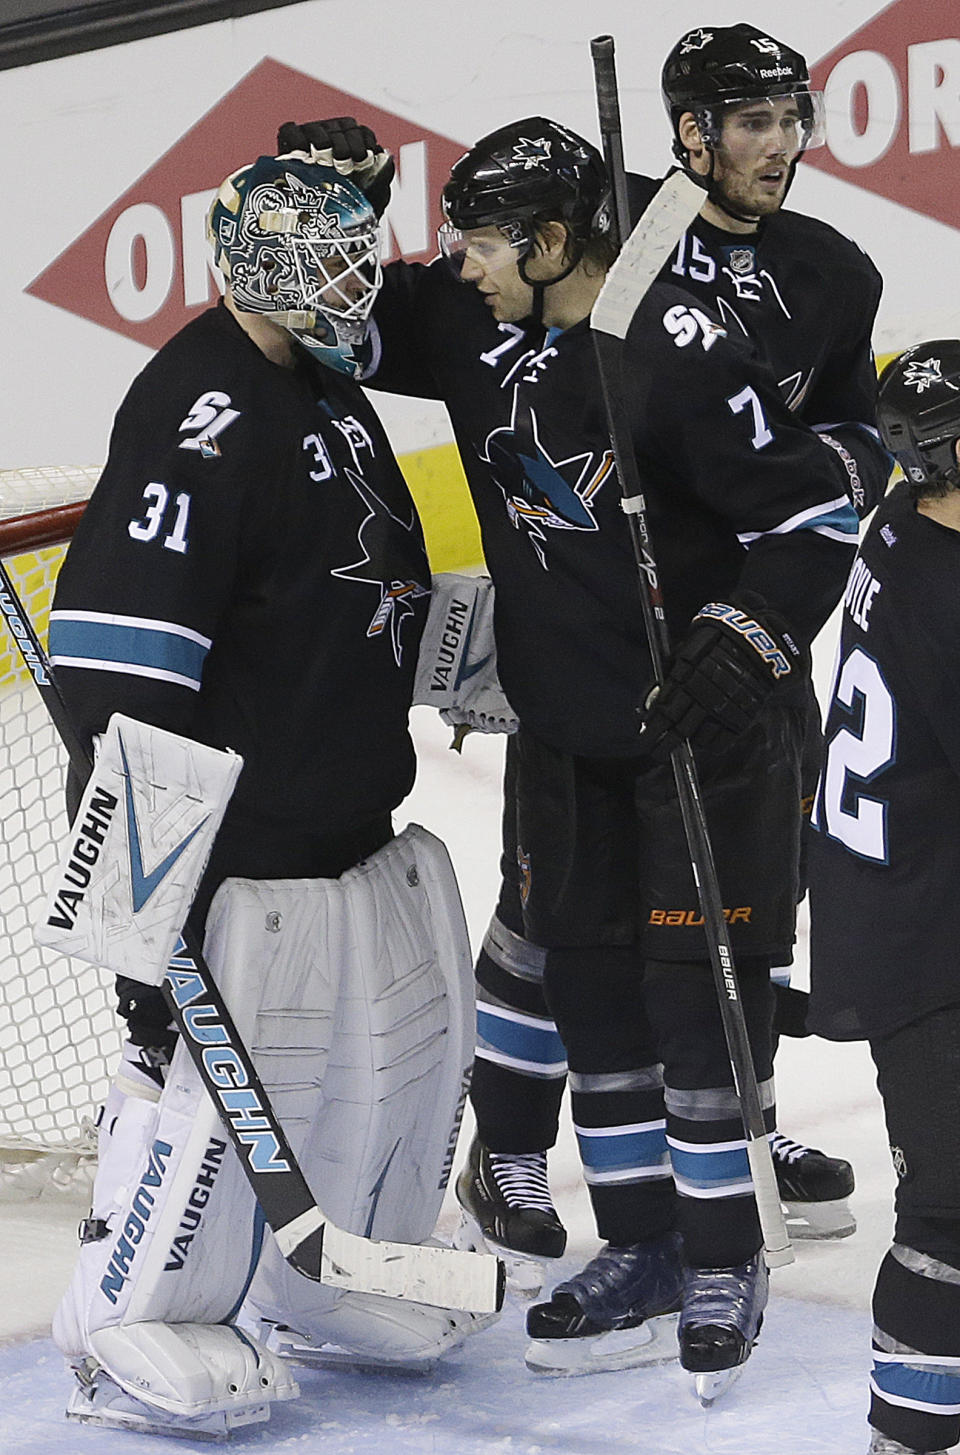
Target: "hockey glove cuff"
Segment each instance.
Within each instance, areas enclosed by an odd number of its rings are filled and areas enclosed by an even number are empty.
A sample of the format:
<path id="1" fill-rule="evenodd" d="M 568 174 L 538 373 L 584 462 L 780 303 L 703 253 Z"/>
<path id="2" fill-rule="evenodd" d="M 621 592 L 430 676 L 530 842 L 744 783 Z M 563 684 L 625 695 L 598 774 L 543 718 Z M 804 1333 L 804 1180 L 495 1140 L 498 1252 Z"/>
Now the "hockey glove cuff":
<path id="1" fill-rule="evenodd" d="M 493 626 L 494 590 L 490 577 L 443 573 L 432 576 L 433 590 L 428 618 L 420 647 L 413 697 L 414 704 L 436 706 L 447 725 L 489 733 L 513 733 L 517 727 L 517 718 L 504 695 L 498 678 Z"/>
<path id="2" fill-rule="evenodd" d="M 346 177 L 365 194 L 379 220 L 388 206 L 395 166 L 392 156 L 378 143 L 373 131 L 352 117 L 339 117 L 301 124 L 289 122 L 280 125 L 277 138 L 278 156 L 293 152 L 305 152 L 312 162 L 333 168 Z"/>
<path id="3" fill-rule="evenodd" d="M 706 747 L 742 733 L 752 723 L 774 688 L 800 667 L 801 653 L 782 622 L 756 597 L 743 596 L 738 603 L 709 603 L 700 610 L 675 654 L 663 685 L 649 697 L 640 740 L 641 749 L 657 762 L 666 762 L 684 739 L 694 747 Z"/>

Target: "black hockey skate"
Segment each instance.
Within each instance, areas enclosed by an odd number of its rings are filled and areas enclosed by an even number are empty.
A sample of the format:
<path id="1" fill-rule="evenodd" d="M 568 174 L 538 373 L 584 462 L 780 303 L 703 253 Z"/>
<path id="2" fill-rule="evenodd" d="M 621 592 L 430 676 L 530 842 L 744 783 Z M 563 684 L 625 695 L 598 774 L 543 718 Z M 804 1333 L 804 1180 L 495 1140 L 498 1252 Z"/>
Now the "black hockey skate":
<path id="1" fill-rule="evenodd" d="M 770 1139 L 770 1148 L 788 1232 L 792 1240 L 841 1239 L 856 1231 L 856 1221 L 846 1201 L 855 1189 L 854 1171 L 848 1161 L 831 1157 L 775 1132 Z"/>
<path id="2" fill-rule="evenodd" d="M 461 1249 L 496 1252 L 504 1261 L 509 1289 L 518 1297 L 531 1298 L 538 1294 L 543 1282 L 542 1260 L 561 1258 L 566 1245 L 566 1232 L 554 1208 L 548 1186 L 546 1153 L 504 1154 L 491 1152 L 474 1136 L 466 1165 L 456 1180 L 455 1192 L 462 1211 L 460 1227 L 454 1236 L 454 1245 Z"/>
<path id="3" fill-rule="evenodd" d="M 669 1362 L 676 1357 L 675 1316 L 680 1307 L 683 1284 L 680 1234 L 672 1233 L 661 1238 L 621 1248 L 605 1245 L 580 1273 L 558 1285 L 549 1302 L 532 1306 L 527 1315 L 527 1331 L 531 1339 L 524 1358 L 528 1367 L 539 1373 L 582 1374 Z"/>
<path id="4" fill-rule="evenodd" d="M 709 1269 L 687 1268 L 684 1279 L 683 1302 L 678 1329 L 678 1336 L 681 1366 L 694 1375 L 697 1395 L 702 1405 L 710 1405 L 731 1385 L 749 1356 L 760 1330 L 768 1293 L 768 1274 L 761 1250 L 752 1260 L 734 1267 Z"/>

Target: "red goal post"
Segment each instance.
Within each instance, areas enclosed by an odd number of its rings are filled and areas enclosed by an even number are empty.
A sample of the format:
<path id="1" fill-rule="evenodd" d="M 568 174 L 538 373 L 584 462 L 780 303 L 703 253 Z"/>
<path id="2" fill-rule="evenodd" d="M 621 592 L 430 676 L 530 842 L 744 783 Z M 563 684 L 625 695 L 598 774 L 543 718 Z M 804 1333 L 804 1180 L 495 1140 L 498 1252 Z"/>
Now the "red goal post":
<path id="1" fill-rule="evenodd" d="M 78 1165 L 95 1153 L 94 1119 L 118 1055 L 120 1035 L 112 994 L 112 976 L 34 945 L 32 928 L 67 831 L 64 792 L 67 757 L 43 704 L 5 629 L 0 634 L 0 1197 L 24 1195 L 50 1187 L 73 1187 Z M 42 467 L 0 471 L 0 550 L 26 611 L 45 642 L 55 578 L 66 548 L 100 472 L 98 468 Z"/>

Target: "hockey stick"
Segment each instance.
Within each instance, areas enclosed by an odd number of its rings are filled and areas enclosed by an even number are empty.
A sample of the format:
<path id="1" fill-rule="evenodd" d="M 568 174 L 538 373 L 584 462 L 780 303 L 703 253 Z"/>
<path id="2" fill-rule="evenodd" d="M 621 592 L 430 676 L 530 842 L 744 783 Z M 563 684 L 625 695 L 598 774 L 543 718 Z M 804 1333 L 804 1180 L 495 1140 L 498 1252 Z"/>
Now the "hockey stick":
<path id="1" fill-rule="evenodd" d="M 167 970 L 163 990 L 176 1027 L 219 1114 L 283 1256 L 296 1271 L 310 1279 L 341 1288 L 481 1313 L 499 1310 L 503 1301 L 505 1275 L 502 1263 L 494 1256 L 441 1247 L 372 1240 L 339 1228 L 326 1218 L 307 1184 L 246 1049 L 202 955 L 200 934 L 187 922 Z M 79 736 L 45 650 L 23 606 L 6 565 L 0 559 L 0 612 L 77 772 L 86 779 L 94 768 L 92 754 Z M 219 1078 L 213 1075 L 204 1052 L 215 1043 Z M 222 1085 L 229 1061 L 229 1086 Z"/>
<path id="2" fill-rule="evenodd" d="M 642 483 L 633 445 L 621 375 L 623 344 L 637 307 L 704 202 L 704 190 L 682 171 L 665 180 L 632 231 L 629 225 L 613 37 L 601 36 L 591 42 L 601 134 L 617 210 L 617 225 L 623 245 L 592 310 L 591 322 L 611 440 L 640 578 L 643 619 L 656 684 L 663 684 L 670 645 L 656 562 L 648 529 Z M 731 948 L 727 936 L 720 891 L 694 757 L 688 741 L 672 753 L 672 765 L 694 879 L 696 883 L 730 1062 L 744 1126 L 748 1158 L 768 1266 L 775 1267 L 794 1261 L 786 1231 Z"/>

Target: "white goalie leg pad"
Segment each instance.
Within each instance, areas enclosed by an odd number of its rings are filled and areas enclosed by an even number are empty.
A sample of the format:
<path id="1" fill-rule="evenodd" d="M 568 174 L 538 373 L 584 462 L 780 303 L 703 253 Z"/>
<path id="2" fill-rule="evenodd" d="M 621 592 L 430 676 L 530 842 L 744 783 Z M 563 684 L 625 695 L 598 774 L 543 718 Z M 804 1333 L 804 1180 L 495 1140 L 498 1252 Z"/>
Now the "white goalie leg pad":
<path id="1" fill-rule="evenodd" d="M 230 881 L 221 888 L 210 911 L 210 932 L 229 979 L 247 965 L 258 982 L 238 1004 L 257 997 L 261 1007 L 248 1041 L 258 1070 L 319 1204 L 339 1227 L 365 1236 L 418 1243 L 432 1234 L 449 1174 L 473 1056 L 475 1028 L 470 948 L 457 885 L 445 846 L 422 828 L 413 824 L 371 857 L 336 880 L 260 882 Z M 475 1326 L 477 1321 L 417 1305 L 343 1292 L 310 1283 L 292 1271 L 268 1237 L 249 1302 L 268 1321 L 290 1325 L 310 1340 L 362 1345 L 361 1326 L 367 1327 L 373 1358 L 432 1358 Z"/>
<path id="2" fill-rule="evenodd" d="M 274 1399 L 292 1397 L 298 1390 L 281 1360 L 233 1327 L 262 1246 L 263 1220 L 214 1108 L 182 1044 L 175 1052 L 163 1092 L 137 1083 L 125 1061 L 110 1093 L 111 1123 L 95 1181 L 91 1215 L 72 1281 L 54 1317 L 53 1332 L 57 1345 L 89 1382 L 91 1369 L 104 1371 L 119 1389 L 176 1419 L 193 1419 L 226 1409 L 236 1424 Z"/>

